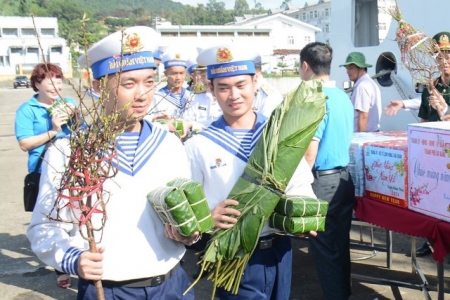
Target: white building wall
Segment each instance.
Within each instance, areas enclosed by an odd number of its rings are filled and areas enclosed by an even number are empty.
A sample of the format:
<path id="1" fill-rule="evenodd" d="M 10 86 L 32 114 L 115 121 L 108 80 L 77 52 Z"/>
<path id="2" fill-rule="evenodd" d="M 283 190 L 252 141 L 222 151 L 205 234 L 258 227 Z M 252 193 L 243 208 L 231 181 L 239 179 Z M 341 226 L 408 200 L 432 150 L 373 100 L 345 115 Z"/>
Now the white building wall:
<path id="1" fill-rule="evenodd" d="M 232 42 L 246 44 L 256 49 L 263 55 L 267 55 L 272 54 L 273 50 L 274 39 L 271 28 L 256 28 L 221 26 L 171 26 L 159 26 L 155 29 L 161 34 L 161 45 L 172 47 L 182 48 L 189 55 L 195 56 L 197 52 L 197 48 L 205 48 L 220 44 L 224 44 Z"/>
<path id="2" fill-rule="evenodd" d="M 40 17 L 35 17 L 34 20 L 39 38 L 39 43 L 34 27 L 32 18 L 28 17 L 0 17 L 0 76 L 3 78 L 11 78 L 18 74 L 28 74 L 36 64 L 44 61 L 43 56 L 46 58 L 44 60 L 60 65 L 66 77 L 72 77 L 71 59 L 69 47 L 67 47 L 65 39 L 58 36 L 58 24 L 56 18 Z"/>
<path id="3" fill-rule="evenodd" d="M 285 11 L 285 14 L 306 23 L 310 24 L 319 28 L 323 31 L 317 32 L 315 37 L 315 41 L 325 42 L 329 42 L 329 35 L 331 28 L 331 2 L 327 2 L 319 3 L 315 2 L 318 4 L 309 5 L 302 8 L 290 10 Z"/>
<path id="4" fill-rule="evenodd" d="M 262 57 L 263 69 L 276 68 L 280 61 L 280 57 L 274 57 L 274 50 L 280 49 L 287 50 L 300 51 L 306 43 L 315 41 L 315 32 L 320 29 L 304 24 L 282 14 L 278 16 L 271 15 L 262 18 L 252 19 L 248 22 L 244 24 L 237 24 L 218 26 L 203 26 L 197 25 L 178 26 L 163 24 L 157 26 L 156 29 L 161 35 L 161 44 L 169 47 L 173 46 L 184 49 L 188 53 L 194 53 L 192 56 L 195 56 L 195 49 L 198 48 L 205 48 L 220 44 L 232 42 L 240 43 L 256 49 Z M 289 65 L 294 65 L 296 62 L 289 57 Z M 298 53 L 294 55 L 298 61 Z"/>

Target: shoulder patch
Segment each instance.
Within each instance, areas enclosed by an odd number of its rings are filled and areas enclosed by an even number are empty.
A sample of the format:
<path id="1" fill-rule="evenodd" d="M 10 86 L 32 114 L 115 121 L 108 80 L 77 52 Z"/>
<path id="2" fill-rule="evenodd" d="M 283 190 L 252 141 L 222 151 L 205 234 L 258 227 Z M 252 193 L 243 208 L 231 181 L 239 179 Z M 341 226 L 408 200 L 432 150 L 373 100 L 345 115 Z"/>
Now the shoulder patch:
<path id="1" fill-rule="evenodd" d="M 269 85 L 265 84 L 264 83 L 261 87 L 261 89 L 268 95 L 272 95 L 270 94 L 274 93 L 274 91 Z"/>

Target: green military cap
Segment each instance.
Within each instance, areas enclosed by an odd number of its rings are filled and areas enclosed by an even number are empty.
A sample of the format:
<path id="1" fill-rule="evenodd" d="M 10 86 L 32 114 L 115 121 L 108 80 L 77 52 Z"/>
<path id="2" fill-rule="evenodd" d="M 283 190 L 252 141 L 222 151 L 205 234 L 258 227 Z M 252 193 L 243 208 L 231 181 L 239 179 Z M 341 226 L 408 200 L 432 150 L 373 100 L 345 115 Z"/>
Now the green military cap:
<path id="1" fill-rule="evenodd" d="M 433 36 L 433 39 L 437 45 L 437 46 L 441 51 L 444 50 L 450 50 L 450 43 L 449 39 L 450 35 L 450 32 L 448 32 L 442 31 L 444 32 L 440 32 Z"/>
<path id="2" fill-rule="evenodd" d="M 346 61 L 344 64 L 340 65 L 340 67 L 345 66 L 352 64 L 354 64 L 360 68 L 364 68 L 371 67 L 373 66 L 371 64 L 367 64 L 366 61 L 364 54 L 360 52 L 351 52 L 347 57 Z"/>

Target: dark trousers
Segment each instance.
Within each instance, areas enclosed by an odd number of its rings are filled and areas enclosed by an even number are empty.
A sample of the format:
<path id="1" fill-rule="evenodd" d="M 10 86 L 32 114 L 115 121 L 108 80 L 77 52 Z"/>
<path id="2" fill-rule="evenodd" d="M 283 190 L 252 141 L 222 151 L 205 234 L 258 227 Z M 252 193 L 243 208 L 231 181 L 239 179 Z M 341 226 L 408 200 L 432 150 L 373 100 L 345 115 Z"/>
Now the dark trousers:
<path id="1" fill-rule="evenodd" d="M 194 291 L 192 288 L 187 295 L 183 297 L 183 294 L 190 285 L 189 279 L 181 266 L 179 266 L 173 273 L 168 280 L 159 285 L 152 287 L 143 287 L 139 288 L 131 287 L 103 287 L 104 291 L 105 299 L 112 300 L 128 300 L 132 299 L 147 300 L 161 299 L 168 300 L 194 300 Z M 97 300 L 97 296 L 95 287 L 92 281 L 86 281 L 80 277 L 78 285 L 78 300 Z"/>
<path id="2" fill-rule="evenodd" d="M 317 236 L 309 239 L 310 243 L 309 249 L 316 267 L 320 283 L 325 299 L 330 300 L 341 300 L 348 299 L 351 294 L 351 281 L 350 242 L 350 233 L 354 202 L 355 204 L 354 185 L 348 170 L 329 175 L 320 176 L 316 176 L 312 186 L 317 198 L 329 202 L 329 206 L 326 218 L 325 228 L 325 232 L 319 232 Z"/>
<path id="3" fill-rule="evenodd" d="M 239 288 L 238 294 L 234 295 L 222 289 L 218 289 L 216 294 L 219 299 L 224 300 L 285 300 L 289 299 L 291 285 L 292 271 L 292 253 L 291 242 L 288 237 L 281 237 L 275 245 L 268 249 L 262 249 L 256 248 L 249 261 L 244 271 Z"/>

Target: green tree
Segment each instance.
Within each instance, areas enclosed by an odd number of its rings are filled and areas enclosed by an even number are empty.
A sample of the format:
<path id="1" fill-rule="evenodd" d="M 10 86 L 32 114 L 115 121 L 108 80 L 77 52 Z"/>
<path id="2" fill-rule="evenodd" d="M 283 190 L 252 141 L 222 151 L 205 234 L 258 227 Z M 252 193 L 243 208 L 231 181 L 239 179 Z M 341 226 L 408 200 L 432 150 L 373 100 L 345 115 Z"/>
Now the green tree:
<path id="1" fill-rule="evenodd" d="M 198 5 L 195 9 L 195 14 L 194 12 L 195 18 L 195 24 L 202 25 L 210 24 L 209 23 L 209 18 L 208 13 L 204 4 L 198 4 Z"/>
<path id="2" fill-rule="evenodd" d="M 29 11 L 28 4 L 27 0 L 20 0 L 18 1 L 19 3 L 19 13 L 21 16 L 25 16 L 29 14 Z"/>
<path id="3" fill-rule="evenodd" d="M 233 17 L 230 11 L 225 10 L 225 3 L 223 2 L 219 2 L 216 0 L 209 0 L 209 1 L 206 5 L 206 11 L 207 11 L 210 18 L 210 25 L 221 25 L 232 21 Z"/>
<path id="4" fill-rule="evenodd" d="M 261 14 L 266 12 L 266 10 L 259 1 L 258 3 L 257 0 L 254 0 L 254 8 L 251 10 L 253 14 Z"/>
<path id="5" fill-rule="evenodd" d="M 290 3 L 291 5 L 292 0 L 284 0 L 281 5 L 280 7 L 281 9 L 285 9 L 287 8 Z"/>
<path id="6" fill-rule="evenodd" d="M 236 16 L 241 16 L 247 13 L 250 9 L 248 4 L 246 0 L 235 0 L 234 10 Z"/>

